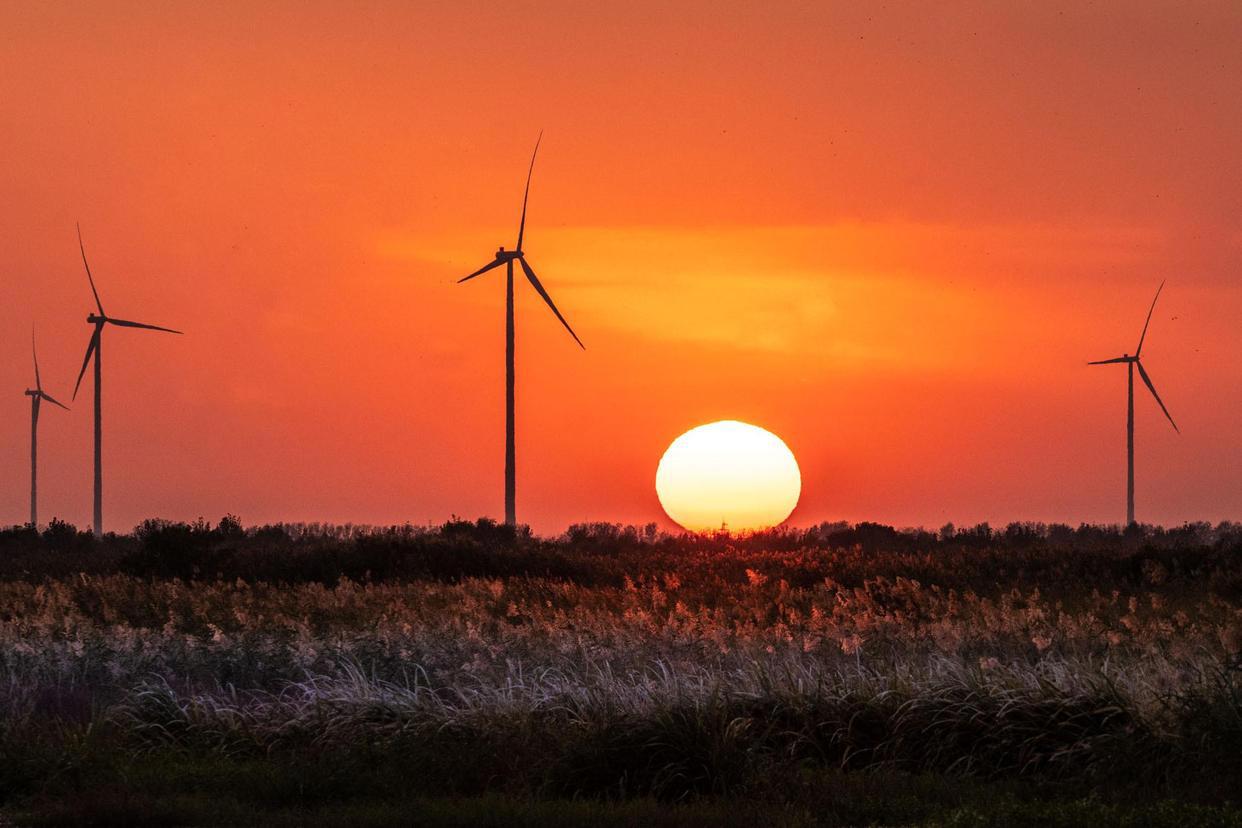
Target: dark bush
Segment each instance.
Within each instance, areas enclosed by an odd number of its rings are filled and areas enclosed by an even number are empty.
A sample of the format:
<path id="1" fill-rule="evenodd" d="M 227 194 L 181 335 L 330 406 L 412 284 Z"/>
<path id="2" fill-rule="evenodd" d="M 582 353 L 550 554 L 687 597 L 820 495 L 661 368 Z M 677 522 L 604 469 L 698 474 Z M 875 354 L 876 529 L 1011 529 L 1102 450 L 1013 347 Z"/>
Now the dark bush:
<path id="1" fill-rule="evenodd" d="M 0 580 L 40 581 L 81 574 L 100 575 L 118 572 L 144 578 L 217 579 L 280 583 L 316 582 L 331 585 L 340 580 L 458 580 L 471 577 L 539 576 L 591 585 L 614 585 L 675 572 L 683 583 L 748 580 L 750 571 L 795 587 L 813 587 L 827 580 L 843 587 L 861 587 L 868 579 L 905 577 L 945 588 L 985 590 L 1054 581 L 1084 592 L 1143 589 L 1158 579 L 1174 584 L 1192 581 L 1231 602 L 1242 596 L 1242 526 L 1191 524 L 1173 529 L 1013 524 L 998 532 L 983 524 L 970 529 L 902 530 L 874 523 L 828 524 L 802 529 L 784 528 L 743 535 L 672 535 L 647 527 L 602 523 L 572 525 L 561 538 L 539 538 L 525 527 L 513 528 L 488 519 L 469 521 L 453 519 L 438 527 L 371 527 L 287 524 L 246 528 L 231 514 L 215 524 L 146 520 L 129 535 L 110 534 L 101 539 L 56 520 L 40 533 L 26 526 L 0 530 Z"/>

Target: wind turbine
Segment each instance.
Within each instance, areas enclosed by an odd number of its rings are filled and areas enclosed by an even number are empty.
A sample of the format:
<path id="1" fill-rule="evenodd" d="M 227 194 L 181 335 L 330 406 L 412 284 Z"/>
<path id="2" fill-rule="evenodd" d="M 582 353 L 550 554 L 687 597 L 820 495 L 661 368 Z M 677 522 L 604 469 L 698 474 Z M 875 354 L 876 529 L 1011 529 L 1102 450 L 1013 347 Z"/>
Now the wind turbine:
<path id="1" fill-rule="evenodd" d="M 1127 450 L 1127 526 L 1135 523 L 1134 494 L 1134 372 L 1136 367 L 1142 380 L 1175 430 L 1180 434 L 1180 430 L 1169 413 L 1141 362 L 1140 357 L 1146 334 L 1154 308 L 1165 283 L 1162 281 L 1157 291 L 1148 314 L 1134 355 L 1124 354 L 1120 357 L 1104 360 L 1089 362 L 1088 365 L 1098 365 L 1122 363 L 1128 365 Z"/>
<path id="2" fill-rule="evenodd" d="M 491 262 L 458 281 L 465 282 L 503 264 L 507 267 L 506 296 L 506 443 L 505 466 L 505 520 L 508 525 L 516 525 L 515 504 L 515 382 L 514 261 L 518 262 L 528 280 L 556 317 L 580 346 L 585 347 L 558 309 L 525 258 L 523 249 L 524 229 L 531 177 L 542 133 L 540 133 L 530 164 L 524 197 L 516 249 L 508 252 L 502 245 Z"/>
<path id="3" fill-rule="evenodd" d="M 24 394 L 31 397 L 31 485 L 30 508 L 30 525 L 34 528 L 38 527 L 37 514 L 37 429 L 41 402 L 45 400 L 65 410 L 70 410 L 46 393 L 42 389 L 33 329 L 32 326 L 32 351 L 36 381 L 35 389 L 27 389 Z"/>
<path id="4" fill-rule="evenodd" d="M 101 356 L 102 334 L 106 325 L 162 331 L 177 334 L 182 332 L 164 327 L 119 319 L 107 316 L 100 301 L 86 257 L 79 226 L 78 235 L 81 254 L 98 311 L 97 315 L 93 312 L 88 315 L 87 322 L 95 327 L 89 343 L 81 370 L 74 391 L 74 399 L 93 355 L 94 359 L 94 482 L 93 505 L 93 530 L 96 537 L 101 537 L 103 533 L 102 504 L 102 439 Z"/>

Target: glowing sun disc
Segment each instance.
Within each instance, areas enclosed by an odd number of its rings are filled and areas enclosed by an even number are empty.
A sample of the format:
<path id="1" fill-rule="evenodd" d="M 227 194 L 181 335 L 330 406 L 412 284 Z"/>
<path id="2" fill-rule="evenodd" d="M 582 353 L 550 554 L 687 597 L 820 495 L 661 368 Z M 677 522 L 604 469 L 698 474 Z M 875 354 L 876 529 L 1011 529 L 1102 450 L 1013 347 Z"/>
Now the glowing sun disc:
<path id="1" fill-rule="evenodd" d="M 674 522 L 691 531 L 710 531 L 725 528 L 734 532 L 755 530 L 778 525 L 789 516 L 797 504 L 801 489 L 800 470 L 792 452 L 779 437 L 759 427 L 734 420 L 726 420 L 695 427 L 674 440 L 662 457 L 656 473 L 656 491 L 663 509 Z"/>

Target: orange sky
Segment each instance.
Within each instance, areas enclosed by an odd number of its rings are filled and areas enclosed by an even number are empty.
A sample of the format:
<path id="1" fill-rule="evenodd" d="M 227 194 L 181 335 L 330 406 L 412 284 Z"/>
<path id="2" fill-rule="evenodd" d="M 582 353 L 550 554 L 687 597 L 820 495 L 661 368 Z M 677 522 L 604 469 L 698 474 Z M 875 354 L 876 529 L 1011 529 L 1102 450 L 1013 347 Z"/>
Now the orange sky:
<path id="1" fill-rule="evenodd" d="M 664 521 L 652 487 L 660 452 L 687 427 L 728 417 L 756 423 L 780 435 L 800 459 L 805 485 L 793 523 L 871 519 L 905 525 L 1017 520 L 1118 521 L 1124 516 L 1125 370 L 1082 363 L 1132 350 L 1156 284 L 1169 280 L 1144 351 L 1145 363 L 1184 434 L 1175 435 L 1147 396 L 1137 399 L 1137 516 L 1164 523 L 1242 517 L 1242 228 L 1242 8 L 1235 3 L 954 4 L 950 14 L 919 4 L 618 4 L 611 12 L 583 3 L 399 4 L 5 4 L 0 15 L 0 306 L 0 523 L 22 522 L 27 511 L 29 323 L 38 324 L 46 390 L 66 402 L 89 336 L 90 294 L 77 254 L 73 223 L 79 219 L 108 312 L 186 330 L 186 337 L 110 329 L 105 350 L 106 525 L 124 531 L 146 516 L 389 523 L 501 514 L 503 442 L 503 278 L 452 283 L 514 240 L 524 170 L 537 131 L 546 130 L 531 197 L 527 255 L 589 350 L 581 353 L 528 288 L 518 293 L 518 517 L 547 533 L 584 520 Z M 71 414 L 47 408 L 41 420 L 41 516 L 90 523 L 90 380 Z"/>

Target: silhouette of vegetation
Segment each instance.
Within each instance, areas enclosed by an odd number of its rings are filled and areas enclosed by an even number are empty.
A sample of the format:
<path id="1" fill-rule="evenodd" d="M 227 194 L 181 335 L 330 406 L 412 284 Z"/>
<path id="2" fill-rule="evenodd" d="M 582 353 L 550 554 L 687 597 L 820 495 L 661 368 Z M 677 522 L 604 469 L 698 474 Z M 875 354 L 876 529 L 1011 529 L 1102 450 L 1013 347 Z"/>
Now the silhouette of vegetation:
<path id="1" fill-rule="evenodd" d="M 33 824 L 79 823 L 99 816 L 126 824 L 387 824 L 421 814 L 427 824 L 461 824 L 485 807 L 519 824 L 848 824 L 929 821 L 951 824 L 1242 824 L 1236 801 L 1242 774 L 1242 526 L 1194 524 L 1175 528 L 1015 525 L 906 531 L 876 524 L 833 524 L 736 536 L 675 536 L 647 527 L 584 523 L 553 539 L 484 519 L 424 527 L 285 525 L 248 528 L 228 515 L 216 524 L 145 520 L 132 534 L 96 538 L 62 522 L 0 531 L 0 812 Z"/>

